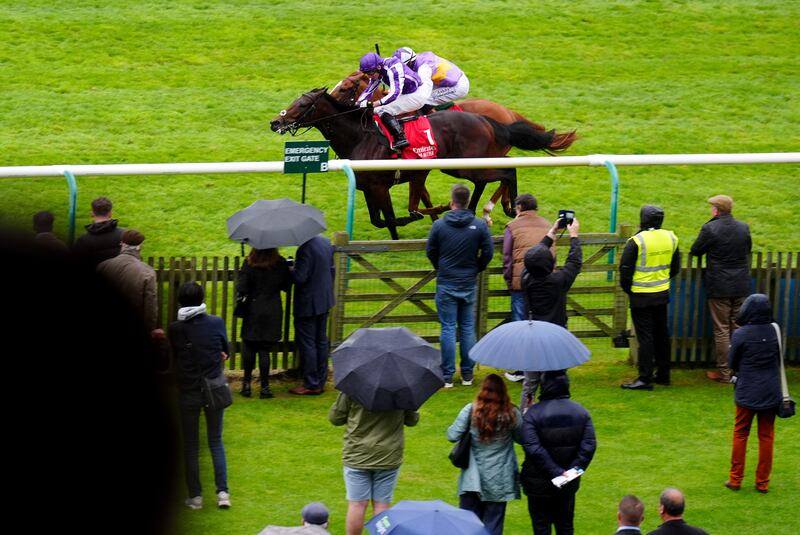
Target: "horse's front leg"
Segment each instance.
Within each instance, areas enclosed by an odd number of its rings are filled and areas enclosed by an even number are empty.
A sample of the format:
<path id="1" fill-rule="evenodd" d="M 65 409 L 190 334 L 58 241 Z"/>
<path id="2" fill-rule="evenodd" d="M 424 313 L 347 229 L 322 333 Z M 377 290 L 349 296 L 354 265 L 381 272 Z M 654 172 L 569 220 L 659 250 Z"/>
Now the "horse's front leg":
<path id="1" fill-rule="evenodd" d="M 501 188 L 505 187 L 505 191 L 503 192 L 502 203 L 504 213 L 509 217 L 516 217 L 516 212 L 513 203 L 517 196 L 517 176 L 516 169 L 505 169 L 506 173 L 507 172 L 505 177 L 501 179 Z"/>
<path id="2" fill-rule="evenodd" d="M 503 182 L 500 185 L 491 197 L 489 202 L 486 203 L 483 207 L 483 211 L 482 218 L 486 221 L 488 225 L 492 225 L 493 221 L 491 217 L 491 213 L 496 205 L 497 201 L 507 195 L 507 187 Z"/>
<path id="3" fill-rule="evenodd" d="M 478 203 L 484 191 L 486 186 L 486 182 L 474 182 L 474 190 L 470 199 L 468 207 L 474 214 Z"/>

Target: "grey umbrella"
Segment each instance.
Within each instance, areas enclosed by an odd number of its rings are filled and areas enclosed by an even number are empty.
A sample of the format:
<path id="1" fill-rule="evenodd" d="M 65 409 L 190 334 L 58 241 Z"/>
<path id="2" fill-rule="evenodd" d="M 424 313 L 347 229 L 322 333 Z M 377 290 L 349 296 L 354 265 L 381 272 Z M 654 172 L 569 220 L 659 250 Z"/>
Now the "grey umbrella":
<path id="1" fill-rule="evenodd" d="M 523 320 L 503 324 L 489 332 L 474 345 L 469 354 L 471 359 L 497 368 L 530 371 L 546 371 L 566 369 L 579 365 L 589 360 L 591 353 L 586 346 L 564 327 L 552 323 L 532 320 Z"/>
<path id="2" fill-rule="evenodd" d="M 335 386 L 369 410 L 378 411 L 417 409 L 434 393 L 444 385 L 442 377 L 440 352 L 423 339 L 404 327 L 370 328 L 358 329 L 332 353 Z"/>
<path id="3" fill-rule="evenodd" d="M 230 239 L 240 241 L 258 249 L 264 249 L 284 246 L 299 245 L 326 230 L 324 215 L 319 209 L 285 198 L 274 200 L 259 200 L 228 218 L 227 226 Z"/>

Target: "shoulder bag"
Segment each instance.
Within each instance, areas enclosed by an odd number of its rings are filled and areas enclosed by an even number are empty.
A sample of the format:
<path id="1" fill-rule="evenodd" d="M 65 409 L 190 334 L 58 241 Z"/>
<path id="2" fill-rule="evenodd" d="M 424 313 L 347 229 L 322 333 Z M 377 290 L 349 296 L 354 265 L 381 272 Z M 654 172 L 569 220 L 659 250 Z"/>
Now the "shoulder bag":
<path id="1" fill-rule="evenodd" d="M 468 423 L 467 427 L 457 443 L 453 447 L 449 454 L 449 458 L 451 462 L 456 468 L 467 469 L 469 465 L 471 445 L 471 417 L 472 411 L 470 408 Z"/>
<path id="2" fill-rule="evenodd" d="M 790 396 L 788 390 L 788 386 L 785 372 L 781 332 L 779 326 L 773 322 L 772 324 L 776 332 L 778 341 L 780 362 L 781 381 L 782 399 L 777 411 L 777 416 L 781 418 L 788 418 L 795 415 L 796 407 L 795 401 Z"/>
<path id="3" fill-rule="evenodd" d="M 221 410 L 231 405 L 233 401 L 231 391 L 225 374 L 222 372 L 213 378 L 202 376 L 202 392 L 205 406 L 213 410 Z"/>

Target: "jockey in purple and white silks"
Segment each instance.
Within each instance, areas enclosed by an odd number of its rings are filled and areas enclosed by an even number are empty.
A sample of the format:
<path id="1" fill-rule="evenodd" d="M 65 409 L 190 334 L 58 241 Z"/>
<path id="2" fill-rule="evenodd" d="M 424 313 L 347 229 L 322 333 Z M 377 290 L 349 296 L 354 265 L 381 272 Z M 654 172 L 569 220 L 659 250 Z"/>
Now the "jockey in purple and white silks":
<path id="1" fill-rule="evenodd" d="M 416 55 L 410 47 L 403 47 L 396 50 L 393 55 L 417 73 L 422 81 L 430 80 L 432 84 L 431 95 L 426 104 L 433 106 L 446 104 L 458 99 L 464 98 L 469 92 L 469 80 L 463 71 L 450 61 L 440 57 L 429 51 Z"/>
<path id="2" fill-rule="evenodd" d="M 423 80 L 411 69 L 395 57 L 381 58 L 377 53 L 368 53 L 361 58 L 359 70 L 370 77 L 370 83 L 358 99 L 357 104 L 362 107 L 370 105 L 374 106 L 375 112 L 392 135 L 394 139 L 392 150 L 400 150 L 408 145 L 403 128 L 396 119 L 395 115 L 416 111 L 426 104 L 433 86 L 431 80 Z M 388 87 L 388 93 L 374 103 L 370 103 L 372 95 L 382 82 Z"/>

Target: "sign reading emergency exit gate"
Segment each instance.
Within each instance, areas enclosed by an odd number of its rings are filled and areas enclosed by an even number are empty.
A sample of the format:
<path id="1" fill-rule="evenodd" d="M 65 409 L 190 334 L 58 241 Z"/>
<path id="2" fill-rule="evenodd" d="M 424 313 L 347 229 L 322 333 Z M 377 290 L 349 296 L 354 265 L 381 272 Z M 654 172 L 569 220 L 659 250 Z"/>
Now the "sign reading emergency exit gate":
<path id="1" fill-rule="evenodd" d="M 327 172 L 328 168 L 328 155 L 330 144 L 328 141 L 290 141 L 285 143 L 284 154 L 284 174 L 293 173 Z"/>

